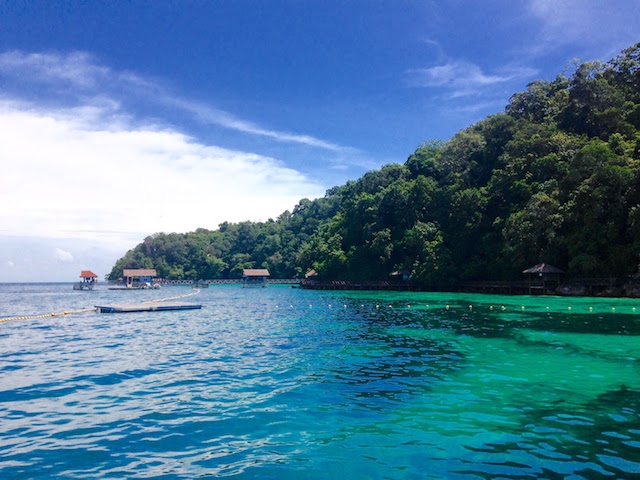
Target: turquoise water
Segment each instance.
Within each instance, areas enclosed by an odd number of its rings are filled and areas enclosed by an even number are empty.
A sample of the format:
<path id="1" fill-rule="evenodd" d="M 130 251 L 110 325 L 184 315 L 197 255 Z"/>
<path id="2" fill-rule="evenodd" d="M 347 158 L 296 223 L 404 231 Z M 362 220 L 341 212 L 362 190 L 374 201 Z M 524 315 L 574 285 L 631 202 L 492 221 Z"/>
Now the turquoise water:
<path id="1" fill-rule="evenodd" d="M 273 285 L 263 289 L 245 289 L 231 285 L 208 288 L 185 300 L 204 304 L 203 310 L 117 314 L 84 313 L 0 323 L 0 478 L 140 478 L 409 479 L 640 478 L 640 301 L 631 299 L 594 299 L 382 292 L 314 292 Z M 99 304 L 137 302 L 191 293 L 188 287 L 169 287 L 155 291 L 73 291 L 70 285 L 4 285 L 0 285 L 0 318 L 79 310 Z"/>

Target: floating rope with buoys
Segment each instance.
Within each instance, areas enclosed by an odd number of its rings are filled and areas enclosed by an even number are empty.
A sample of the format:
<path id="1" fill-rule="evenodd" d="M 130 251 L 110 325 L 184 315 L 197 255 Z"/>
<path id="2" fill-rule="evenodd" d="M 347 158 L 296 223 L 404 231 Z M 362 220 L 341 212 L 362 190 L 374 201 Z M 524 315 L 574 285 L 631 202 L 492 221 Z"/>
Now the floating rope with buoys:
<path id="1" fill-rule="evenodd" d="M 65 311 L 57 313 L 44 314 L 38 315 L 31 315 L 11 317 L 4 318 L 0 318 L 0 323 L 3 323 L 11 321 L 25 320 L 40 319 L 54 317 L 76 314 L 86 313 L 97 310 L 94 308 L 90 308 L 86 309 L 69 311 Z"/>
<path id="2" fill-rule="evenodd" d="M 176 296 L 159 299 L 150 300 L 145 302 L 142 302 L 143 304 L 170 301 L 172 300 L 184 298 L 195 295 L 199 293 L 200 293 L 200 289 L 194 289 L 195 291 L 191 293 L 183 295 Z"/>
<path id="3" fill-rule="evenodd" d="M 18 316 L 12 317 L 0 318 L 0 324 L 11 321 L 30 320 L 64 316 L 68 315 L 88 313 L 89 312 L 94 312 L 98 309 L 94 307 L 80 310 L 65 311 L 56 313 L 33 315 Z M 160 299 L 155 299 L 141 303 L 152 303 L 168 301 L 192 296 L 200 293 L 200 289 L 196 289 L 192 293 Z"/>

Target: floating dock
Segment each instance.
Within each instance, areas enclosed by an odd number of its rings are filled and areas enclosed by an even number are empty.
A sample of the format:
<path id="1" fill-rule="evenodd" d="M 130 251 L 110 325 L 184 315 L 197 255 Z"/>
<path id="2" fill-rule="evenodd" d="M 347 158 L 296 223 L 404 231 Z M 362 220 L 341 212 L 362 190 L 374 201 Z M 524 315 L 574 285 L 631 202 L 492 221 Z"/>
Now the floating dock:
<path id="1" fill-rule="evenodd" d="M 136 304 L 121 304 L 117 305 L 95 306 L 96 309 L 101 313 L 123 313 L 140 312 L 163 311 L 182 310 L 201 309 L 202 305 L 200 304 L 177 302 L 170 303 L 166 302 L 156 302 L 158 303 Z"/>

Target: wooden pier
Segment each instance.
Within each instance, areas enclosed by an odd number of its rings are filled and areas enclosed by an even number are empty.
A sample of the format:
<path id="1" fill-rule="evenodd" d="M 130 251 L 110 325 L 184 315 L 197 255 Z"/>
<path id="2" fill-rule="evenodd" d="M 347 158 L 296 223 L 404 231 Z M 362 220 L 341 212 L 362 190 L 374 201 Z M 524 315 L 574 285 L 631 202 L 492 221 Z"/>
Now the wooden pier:
<path id="1" fill-rule="evenodd" d="M 130 290 L 144 290 L 149 289 L 149 287 L 137 286 L 133 287 L 121 286 L 115 286 L 111 287 L 108 287 L 108 290 L 121 290 L 125 291 Z"/>
<path id="2" fill-rule="evenodd" d="M 124 313 L 141 312 L 164 311 L 182 310 L 201 309 L 203 305 L 193 303 L 175 302 L 171 303 L 167 302 L 155 302 L 157 303 L 135 304 L 122 304 L 99 306 L 94 307 L 101 313 Z"/>
<path id="3" fill-rule="evenodd" d="M 322 281 L 305 279 L 299 282 L 300 289 L 331 290 L 384 290 L 407 291 L 430 291 L 426 288 L 424 288 L 404 282 L 382 281 Z"/>

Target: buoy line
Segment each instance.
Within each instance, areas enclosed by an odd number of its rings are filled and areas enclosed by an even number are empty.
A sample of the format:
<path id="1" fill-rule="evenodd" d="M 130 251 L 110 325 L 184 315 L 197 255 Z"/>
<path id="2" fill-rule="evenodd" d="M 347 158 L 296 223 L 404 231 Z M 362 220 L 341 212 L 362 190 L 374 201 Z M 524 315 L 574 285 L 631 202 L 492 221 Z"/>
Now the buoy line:
<path id="1" fill-rule="evenodd" d="M 0 324 L 11 321 L 41 319 L 75 314 L 79 314 L 91 312 L 98 310 L 94 307 L 80 310 L 66 311 L 54 313 L 35 315 L 16 316 L 14 317 L 0 318 Z M 143 302 L 141 303 L 153 303 L 173 300 L 175 299 L 184 298 L 198 294 L 201 290 L 197 289 L 193 292 L 188 294 Z"/>
<path id="2" fill-rule="evenodd" d="M 142 302 L 143 304 L 160 302 L 169 301 L 177 299 L 184 298 L 195 295 L 199 293 L 200 293 L 200 289 L 195 289 L 195 291 L 191 293 L 183 295 L 174 296 L 161 299 L 150 300 L 145 302 Z"/>
<path id="3" fill-rule="evenodd" d="M 4 318 L 0 319 L 0 323 L 3 323 L 11 321 L 26 320 L 38 319 L 54 317 L 75 314 L 79 314 L 89 312 L 97 310 L 94 308 L 88 308 L 88 309 L 69 311 L 65 311 L 57 313 L 44 314 L 40 315 L 31 315 L 11 317 Z"/>

